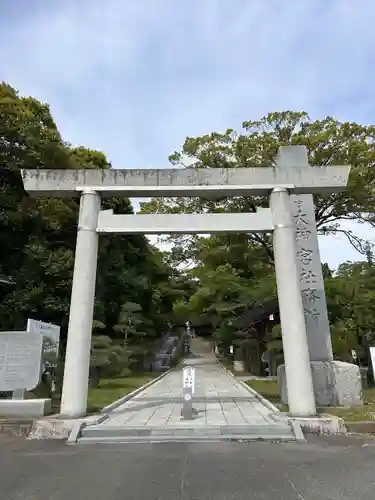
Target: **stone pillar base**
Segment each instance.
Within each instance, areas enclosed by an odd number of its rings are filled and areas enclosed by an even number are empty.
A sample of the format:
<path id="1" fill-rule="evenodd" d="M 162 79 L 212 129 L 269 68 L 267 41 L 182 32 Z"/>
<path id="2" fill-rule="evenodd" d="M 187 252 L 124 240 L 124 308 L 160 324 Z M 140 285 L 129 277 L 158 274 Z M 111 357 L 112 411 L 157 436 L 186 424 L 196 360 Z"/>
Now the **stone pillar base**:
<path id="1" fill-rule="evenodd" d="M 17 400 L 9 399 L 0 400 L 0 412 L 1 416 L 7 417 L 22 418 L 39 418 L 49 414 L 52 412 L 51 399 L 27 399 Z"/>
<path id="2" fill-rule="evenodd" d="M 348 407 L 363 405 L 362 394 L 362 387 L 360 370 L 357 365 L 339 361 L 313 361 L 311 365 L 312 374 L 316 404 L 318 407 L 331 406 L 341 406 Z M 285 369 L 285 365 L 278 366 L 278 387 L 282 403 L 287 405 L 288 403 Z"/>

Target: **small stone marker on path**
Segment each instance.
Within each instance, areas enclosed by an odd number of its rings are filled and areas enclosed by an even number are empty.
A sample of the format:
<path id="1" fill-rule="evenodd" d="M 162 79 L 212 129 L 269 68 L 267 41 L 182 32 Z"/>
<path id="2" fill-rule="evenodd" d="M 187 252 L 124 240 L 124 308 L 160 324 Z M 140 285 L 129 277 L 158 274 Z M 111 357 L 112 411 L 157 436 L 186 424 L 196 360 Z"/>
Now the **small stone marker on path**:
<path id="1" fill-rule="evenodd" d="M 192 404 L 192 397 L 194 393 L 195 389 L 195 368 L 191 367 L 192 366 L 188 366 L 183 369 L 183 404 L 181 414 L 183 420 L 192 420 L 195 412 L 194 412 Z"/>

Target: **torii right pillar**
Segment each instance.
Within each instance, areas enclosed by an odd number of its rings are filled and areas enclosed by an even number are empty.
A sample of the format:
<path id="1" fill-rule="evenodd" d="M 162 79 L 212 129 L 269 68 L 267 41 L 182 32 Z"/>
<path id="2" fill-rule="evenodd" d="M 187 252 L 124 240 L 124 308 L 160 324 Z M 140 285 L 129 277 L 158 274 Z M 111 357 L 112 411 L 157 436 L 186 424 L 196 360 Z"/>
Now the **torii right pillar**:
<path id="1" fill-rule="evenodd" d="M 316 406 L 354 406 L 362 404 L 362 388 L 360 370 L 358 366 L 354 364 L 333 360 L 332 345 L 320 256 L 313 198 L 312 194 L 290 195 L 291 209 L 296 227 L 296 238 L 297 258 L 300 276 L 300 286 L 304 312 Z M 285 146 L 279 148 L 276 164 L 277 169 L 290 169 L 294 167 L 309 167 L 308 161 L 307 148 L 303 146 Z M 278 370 L 279 390 L 283 404 L 288 402 L 285 370 L 285 366 L 281 365 Z"/>

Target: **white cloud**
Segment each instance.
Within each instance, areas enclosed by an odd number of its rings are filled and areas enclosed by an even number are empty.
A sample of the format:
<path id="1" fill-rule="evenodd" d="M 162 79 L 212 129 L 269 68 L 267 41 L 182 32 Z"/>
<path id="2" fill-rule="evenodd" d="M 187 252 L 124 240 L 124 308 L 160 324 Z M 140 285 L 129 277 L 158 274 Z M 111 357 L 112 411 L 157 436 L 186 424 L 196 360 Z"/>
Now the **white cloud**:
<path id="1" fill-rule="evenodd" d="M 8 9 L 0 5 L 0 76 L 22 92 L 49 102 L 61 131 L 69 142 L 103 150 L 116 167 L 166 167 L 168 154 L 178 148 L 186 137 L 240 125 L 243 120 L 255 119 L 269 111 L 281 109 L 305 109 L 314 117 L 334 115 L 341 119 L 368 123 L 374 119 L 373 89 L 375 38 L 372 34 L 375 5 L 372 0 L 304 0 L 292 2 L 285 0 L 234 0 L 227 2 L 212 0 L 192 0 L 186 3 L 167 0 L 90 0 L 49 2 L 34 0 Z M 322 241 L 322 258 L 335 266 L 350 255 L 350 246 L 325 237 Z"/>

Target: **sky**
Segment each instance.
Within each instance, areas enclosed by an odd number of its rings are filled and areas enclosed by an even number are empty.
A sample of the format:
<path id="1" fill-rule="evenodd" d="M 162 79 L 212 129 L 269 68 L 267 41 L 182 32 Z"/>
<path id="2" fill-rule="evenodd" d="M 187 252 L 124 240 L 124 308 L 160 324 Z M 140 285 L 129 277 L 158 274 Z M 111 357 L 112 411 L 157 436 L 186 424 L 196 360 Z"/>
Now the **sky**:
<path id="1" fill-rule="evenodd" d="M 375 123 L 375 37 L 373 30 L 375 15 L 375 0 L 193 0 L 185 2 L 175 0 L 0 0 L 0 78 L 19 90 L 22 95 L 30 95 L 50 104 L 53 116 L 65 140 L 71 143 L 103 151 L 115 168 L 168 168 L 168 154 L 179 149 L 187 136 L 196 136 L 230 127 L 240 129 L 243 120 L 255 120 L 274 110 L 306 110 L 314 120 L 330 115 L 340 120 Z M 334 269 L 344 260 L 358 260 L 361 256 L 341 237 L 320 237 L 321 258 Z M 364 226 L 351 224 L 357 234 L 372 241 L 375 233 Z"/>

